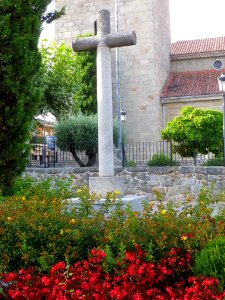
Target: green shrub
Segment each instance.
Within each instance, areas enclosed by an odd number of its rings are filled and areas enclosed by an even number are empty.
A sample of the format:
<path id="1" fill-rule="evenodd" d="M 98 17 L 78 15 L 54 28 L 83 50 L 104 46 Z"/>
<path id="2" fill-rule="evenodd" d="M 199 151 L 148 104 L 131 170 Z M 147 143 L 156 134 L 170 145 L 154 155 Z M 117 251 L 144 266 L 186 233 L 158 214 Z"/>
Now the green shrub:
<path id="1" fill-rule="evenodd" d="M 36 182 L 30 178 L 25 180 L 25 184 L 22 184 L 22 178 L 15 188 L 15 195 L 11 197 L 5 197 L 0 203 L 0 237 L 1 241 L 0 246 L 1 257 L 0 264 L 0 272 L 17 270 L 24 267 L 35 266 L 42 271 L 48 271 L 51 266 L 55 263 L 65 259 L 70 263 L 80 259 L 86 258 L 89 250 L 99 244 L 104 234 L 105 215 L 108 211 L 112 201 L 115 197 L 111 193 L 100 210 L 92 209 L 93 202 L 98 200 L 96 195 L 90 195 L 88 188 L 77 189 L 75 193 L 71 191 L 71 186 L 66 180 L 43 180 Z M 72 206 L 69 200 L 64 200 L 73 197 L 80 197 L 80 203 L 79 207 Z"/>
<path id="2" fill-rule="evenodd" d="M 190 254 L 195 254 L 202 250 L 210 237 L 224 235 L 225 229 L 225 213 L 221 212 L 214 218 L 208 204 L 217 199 L 207 190 L 202 190 L 196 205 L 192 204 L 191 198 L 187 197 L 183 202 L 164 205 L 162 195 L 158 207 L 151 202 L 143 203 L 143 213 L 132 211 L 129 206 L 123 208 L 121 200 L 116 199 L 117 192 L 108 193 L 105 202 L 99 206 L 98 211 L 93 205 L 94 201 L 98 203 L 100 196 L 90 193 L 87 187 L 77 188 L 72 186 L 71 181 L 63 180 L 42 180 L 38 182 L 30 178 L 18 181 L 14 189 L 14 197 L 4 197 L 0 203 L 0 250 L 1 254 L 0 267 L 0 272 L 17 270 L 23 267 L 36 266 L 39 270 L 47 272 L 51 265 L 65 259 L 70 263 L 87 258 L 90 249 L 98 247 L 111 254 L 105 268 L 109 270 L 120 260 L 121 254 L 126 250 L 134 250 L 137 243 L 147 254 L 150 261 L 159 261 L 173 246 L 188 250 Z M 71 202 L 63 199 L 68 199 L 77 197 L 81 200 L 79 206 L 73 206 Z M 220 201 L 225 200 L 221 195 Z"/>
<path id="3" fill-rule="evenodd" d="M 224 166 L 224 163 L 222 158 L 216 157 L 218 158 L 214 158 L 210 159 L 206 162 L 201 165 L 203 166 Z"/>
<path id="4" fill-rule="evenodd" d="M 148 166 L 174 166 L 178 165 L 178 162 L 175 161 L 170 158 L 163 153 L 158 153 L 160 154 L 154 154 L 152 157 L 147 163 Z"/>
<path id="5" fill-rule="evenodd" d="M 129 160 L 131 161 L 127 161 L 126 164 L 127 167 L 136 167 L 136 165 L 135 161 Z"/>
<path id="6" fill-rule="evenodd" d="M 81 167 L 93 166 L 96 162 L 98 147 L 98 124 L 97 115 L 86 115 L 79 113 L 64 120 L 59 121 L 55 127 L 56 143 L 58 147 L 62 150 L 66 151 L 70 151 L 76 161 L 79 165 Z M 84 151 L 88 158 L 87 162 L 82 161 L 78 155 L 78 151 Z M 117 135 L 117 131 L 116 124 L 114 121 L 113 128 L 113 133 L 114 143 L 116 143 Z"/>
<path id="7" fill-rule="evenodd" d="M 224 289 L 225 285 L 225 238 L 224 236 L 220 236 L 220 237 L 212 240 L 207 243 L 200 253 L 196 256 L 195 260 L 194 273 L 197 275 L 204 275 L 207 277 L 212 277 L 217 278 L 220 282 L 221 285 Z"/>

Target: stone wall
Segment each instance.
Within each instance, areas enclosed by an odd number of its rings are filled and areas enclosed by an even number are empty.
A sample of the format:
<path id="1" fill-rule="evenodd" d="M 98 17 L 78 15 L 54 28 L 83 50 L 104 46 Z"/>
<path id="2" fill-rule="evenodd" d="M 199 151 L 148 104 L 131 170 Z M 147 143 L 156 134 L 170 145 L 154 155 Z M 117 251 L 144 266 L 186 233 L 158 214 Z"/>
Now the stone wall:
<path id="1" fill-rule="evenodd" d="M 164 113 L 163 116 L 163 120 L 165 125 L 174 118 L 180 114 L 181 109 L 185 106 L 191 106 L 196 108 L 217 110 L 222 112 L 223 110 L 223 102 L 222 95 L 218 95 L 216 96 L 209 96 L 207 97 L 203 96 L 193 97 L 179 97 L 172 99 L 166 99 L 163 103 L 163 109 Z"/>
<path id="2" fill-rule="evenodd" d="M 208 57 L 199 57 L 183 59 L 179 59 L 173 60 L 172 58 L 171 65 L 171 72 L 183 72 L 208 70 L 212 70 L 213 68 L 213 62 L 216 60 L 221 60 L 223 64 L 224 67 L 225 65 L 225 57 L 221 55 L 222 56 L 218 56 L 212 57 L 214 56 Z"/>
<path id="3" fill-rule="evenodd" d="M 120 168 L 116 168 L 116 176 L 122 176 L 124 179 L 126 194 L 144 195 L 145 194 L 149 195 L 150 200 L 156 200 L 156 194 L 160 193 L 165 201 L 171 200 L 175 201 L 183 199 L 186 197 L 195 200 L 201 189 L 205 187 L 212 187 L 215 192 L 225 192 L 225 167 L 192 167 L 142 167 L 128 168 L 124 169 Z M 53 178 L 57 177 L 62 178 L 66 178 L 71 177 L 75 186 L 87 185 L 90 177 L 98 176 L 97 168 L 60 168 L 56 169 L 50 168 L 43 169 L 33 168 L 27 168 L 25 174 L 37 178 Z"/>

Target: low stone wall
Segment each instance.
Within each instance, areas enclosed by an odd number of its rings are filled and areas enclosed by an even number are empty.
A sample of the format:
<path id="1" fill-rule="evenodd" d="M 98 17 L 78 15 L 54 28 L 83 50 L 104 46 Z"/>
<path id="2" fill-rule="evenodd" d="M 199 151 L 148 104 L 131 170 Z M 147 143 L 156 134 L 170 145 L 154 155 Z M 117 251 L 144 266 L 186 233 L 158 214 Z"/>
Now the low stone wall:
<path id="1" fill-rule="evenodd" d="M 217 193 L 221 192 L 225 192 L 225 167 L 133 167 L 124 169 L 118 167 L 115 171 L 116 176 L 123 176 L 126 194 L 148 194 L 151 201 L 152 200 L 156 200 L 156 196 L 159 192 L 166 201 L 172 200 L 174 201 L 183 199 L 187 196 L 194 200 L 197 196 L 202 188 L 207 187 L 213 187 L 213 191 Z M 41 169 L 37 168 L 27 168 L 25 174 L 29 175 L 36 178 L 55 178 L 53 177 L 66 178 L 71 177 L 74 185 L 79 186 L 86 184 L 87 186 L 90 177 L 98 176 L 97 168 L 45 168 Z"/>

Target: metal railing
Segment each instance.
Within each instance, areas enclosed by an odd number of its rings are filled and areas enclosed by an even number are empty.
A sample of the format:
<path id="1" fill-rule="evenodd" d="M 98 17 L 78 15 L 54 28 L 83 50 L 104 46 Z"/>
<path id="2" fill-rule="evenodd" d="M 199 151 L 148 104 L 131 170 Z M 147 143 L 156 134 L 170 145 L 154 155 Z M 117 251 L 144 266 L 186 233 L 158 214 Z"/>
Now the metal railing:
<path id="1" fill-rule="evenodd" d="M 208 148 L 206 143 L 200 147 L 204 150 L 204 154 L 198 154 L 194 157 L 183 157 L 174 151 L 179 144 L 171 141 L 159 141 L 157 142 L 139 142 L 125 143 L 123 146 L 123 156 L 124 160 L 123 162 L 124 166 L 145 166 L 149 161 L 154 159 L 158 155 L 163 155 L 173 166 L 175 162 L 180 165 L 201 165 L 216 157 L 213 150 L 211 153 L 209 146 Z M 40 167 L 44 168 L 53 167 L 80 166 L 80 161 L 84 164 L 81 166 L 85 166 L 91 162 L 94 166 L 97 159 L 97 150 L 87 152 L 83 151 L 75 151 L 75 146 L 70 144 L 64 144 L 63 149 L 58 147 L 55 141 L 48 142 L 43 138 L 41 139 L 31 142 L 31 152 L 29 156 L 27 167 Z M 223 146 L 221 142 L 221 148 L 216 152 L 221 153 L 221 162 L 223 159 Z M 198 148 L 196 144 L 196 149 Z"/>
<path id="2" fill-rule="evenodd" d="M 63 148 L 59 148 L 54 141 L 50 143 L 46 143 L 43 139 L 41 143 L 31 143 L 31 152 L 28 159 L 27 167 L 47 168 L 52 167 L 54 168 L 59 167 L 79 166 L 78 160 L 82 164 L 87 164 L 89 160 L 89 156 L 83 151 L 75 151 L 75 146 L 70 144 L 65 144 Z"/>

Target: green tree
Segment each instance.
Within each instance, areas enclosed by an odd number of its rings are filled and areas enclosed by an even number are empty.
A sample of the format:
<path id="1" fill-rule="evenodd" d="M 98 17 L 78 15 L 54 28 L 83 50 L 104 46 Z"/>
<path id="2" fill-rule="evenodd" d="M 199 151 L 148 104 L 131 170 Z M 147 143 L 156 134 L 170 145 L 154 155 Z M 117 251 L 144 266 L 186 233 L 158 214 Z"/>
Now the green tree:
<path id="1" fill-rule="evenodd" d="M 39 104 L 42 90 L 37 84 L 38 80 L 37 76 L 41 63 L 41 57 L 38 50 L 38 40 L 40 35 L 42 22 L 45 21 L 49 22 L 59 16 L 61 13 L 54 13 L 44 14 L 48 5 L 52 0 L 29 0 L 31 1 L 17 0 L 13 1 L 9 0 L 0 0 L 0 26 L 1 30 L 0 41 L 1 46 L 0 51 L 0 190 L 5 194 L 9 192 L 15 178 L 24 170 L 29 152 L 30 126 Z"/>
<path id="2" fill-rule="evenodd" d="M 63 120 L 61 120 L 56 124 L 55 129 L 56 143 L 58 147 L 62 150 L 71 152 L 74 158 L 78 164 L 82 167 L 93 166 L 96 162 L 98 147 L 98 124 L 97 115 L 85 115 L 81 113 Z M 78 152 L 82 152 L 84 151 L 88 158 L 86 162 L 81 159 Z M 114 141 L 116 141 L 116 137 L 117 133 L 116 128 L 116 124 L 114 121 L 114 126 L 113 130 L 114 136 Z"/>
<path id="3" fill-rule="evenodd" d="M 193 157 L 195 160 L 198 153 L 207 154 L 209 151 L 217 155 L 220 154 L 222 147 L 223 119 L 223 114 L 218 111 L 207 109 L 198 109 L 190 106 L 182 107 L 181 114 L 168 123 L 165 129 L 161 131 L 161 135 L 162 139 L 167 140 L 171 140 L 178 143 L 174 147 L 174 152 L 178 153 L 184 157 Z"/>
<path id="4" fill-rule="evenodd" d="M 43 106 L 45 110 L 50 111 L 55 115 L 57 119 L 76 113 L 80 111 L 86 114 L 92 114 L 97 112 L 96 85 L 96 52 L 94 51 L 75 53 L 72 49 L 72 47 L 62 43 L 58 45 L 55 42 L 51 44 L 42 43 L 41 49 L 43 63 L 42 70 L 42 76 L 40 76 L 40 84 L 43 84 L 44 89 L 43 102 Z"/>

